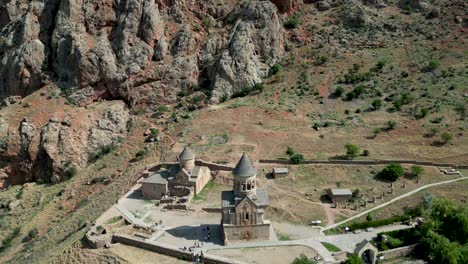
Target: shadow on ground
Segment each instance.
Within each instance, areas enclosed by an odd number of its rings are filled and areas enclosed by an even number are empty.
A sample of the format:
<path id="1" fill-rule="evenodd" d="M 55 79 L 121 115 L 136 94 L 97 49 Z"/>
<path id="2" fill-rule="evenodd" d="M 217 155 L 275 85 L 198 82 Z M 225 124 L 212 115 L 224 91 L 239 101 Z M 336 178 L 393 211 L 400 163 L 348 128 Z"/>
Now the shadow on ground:
<path id="1" fill-rule="evenodd" d="M 217 245 L 224 245 L 223 241 L 221 229 L 220 225 L 203 225 L 199 226 L 181 226 L 166 230 L 167 233 L 177 238 L 182 238 L 188 240 L 193 240 L 193 241 L 197 240 L 201 242 L 206 242 L 211 243 Z M 211 236 L 208 240 L 208 233 Z M 184 246 L 183 244 L 178 246 Z"/>

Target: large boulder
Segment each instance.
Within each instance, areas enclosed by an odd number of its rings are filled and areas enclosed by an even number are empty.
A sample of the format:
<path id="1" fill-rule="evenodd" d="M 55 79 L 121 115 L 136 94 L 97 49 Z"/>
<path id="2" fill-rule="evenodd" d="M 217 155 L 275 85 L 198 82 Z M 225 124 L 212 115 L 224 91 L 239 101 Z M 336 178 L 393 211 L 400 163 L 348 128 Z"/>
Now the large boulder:
<path id="1" fill-rule="evenodd" d="M 400 0 L 399 3 L 399 7 L 406 10 L 425 11 L 429 10 L 431 7 L 432 6 L 429 1 L 421 0 Z"/>
<path id="2" fill-rule="evenodd" d="M 284 41 L 282 29 L 282 24 L 277 12 L 277 8 L 270 2 L 264 1 L 249 1 L 242 10 L 239 19 L 234 26 L 226 49 L 223 50 L 211 70 L 210 77 L 212 85 L 212 96 L 211 100 L 216 103 L 235 94 L 251 88 L 257 83 L 261 83 L 263 78 L 267 76 L 270 68 L 280 60 L 284 51 Z"/>
<path id="3" fill-rule="evenodd" d="M 374 22 L 370 13 L 373 12 L 363 5 L 363 3 L 357 0 L 346 0 L 344 4 L 340 8 L 338 15 L 338 18 L 341 24 L 342 24 L 346 27 L 353 29 L 359 29 L 368 28 L 374 25 Z"/>

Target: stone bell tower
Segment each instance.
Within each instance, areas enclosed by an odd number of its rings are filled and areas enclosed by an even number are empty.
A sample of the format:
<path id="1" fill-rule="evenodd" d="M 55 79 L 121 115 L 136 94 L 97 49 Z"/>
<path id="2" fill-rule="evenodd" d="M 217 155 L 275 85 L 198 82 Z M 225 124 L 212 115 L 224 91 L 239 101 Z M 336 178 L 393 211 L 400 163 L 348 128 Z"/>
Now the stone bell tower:
<path id="1" fill-rule="evenodd" d="M 248 195 L 256 193 L 256 171 L 252 163 L 248 157 L 244 153 L 239 161 L 233 171 L 234 180 L 234 184 L 233 188 L 235 196 L 244 197 Z"/>

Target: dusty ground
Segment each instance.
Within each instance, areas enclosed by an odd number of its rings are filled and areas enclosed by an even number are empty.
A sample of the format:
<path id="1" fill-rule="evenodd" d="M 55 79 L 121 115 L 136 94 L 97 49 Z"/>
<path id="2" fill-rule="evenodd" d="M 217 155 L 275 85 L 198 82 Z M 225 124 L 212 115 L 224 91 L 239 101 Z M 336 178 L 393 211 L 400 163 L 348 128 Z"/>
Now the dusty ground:
<path id="1" fill-rule="evenodd" d="M 452 184 L 448 184 L 430 188 L 411 196 L 404 199 L 382 209 L 372 213 L 372 217 L 375 219 L 381 219 L 390 217 L 395 215 L 399 215 L 403 214 L 406 209 L 414 208 L 420 204 L 422 200 L 422 196 L 428 192 L 434 198 L 446 198 L 457 203 L 464 204 L 468 203 L 468 180 L 464 180 Z"/>
<path id="2" fill-rule="evenodd" d="M 151 264 L 155 263 L 162 264 L 181 264 L 188 263 L 190 262 L 180 260 L 153 252 L 135 247 L 128 246 L 120 244 L 116 244 L 109 249 L 110 252 L 131 264 Z"/>
<path id="3" fill-rule="evenodd" d="M 281 247 L 273 247 L 251 248 L 245 248 L 240 250 L 236 249 L 210 250 L 209 249 L 208 253 L 212 254 L 226 257 L 254 264 L 278 264 L 291 263 L 295 257 L 299 256 L 300 254 L 304 254 L 310 258 L 316 257 L 317 252 L 311 248 L 303 246 L 283 246 Z"/>

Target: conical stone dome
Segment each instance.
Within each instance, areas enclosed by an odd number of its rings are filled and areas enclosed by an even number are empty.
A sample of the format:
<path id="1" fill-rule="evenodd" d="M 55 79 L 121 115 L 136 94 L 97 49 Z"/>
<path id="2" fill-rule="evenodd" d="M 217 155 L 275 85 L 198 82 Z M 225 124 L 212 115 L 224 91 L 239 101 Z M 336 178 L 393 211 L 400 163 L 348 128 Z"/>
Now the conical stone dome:
<path id="1" fill-rule="evenodd" d="M 256 171 L 252 163 L 245 153 L 244 153 L 239 161 L 233 171 L 233 175 L 239 177 L 251 177 L 256 175 Z"/>
<path id="2" fill-rule="evenodd" d="M 180 154 L 179 156 L 179 160 L 182 161 L 186 161 L 195 159 L 195 156 L 193 152 L 186 146 Z"/>

